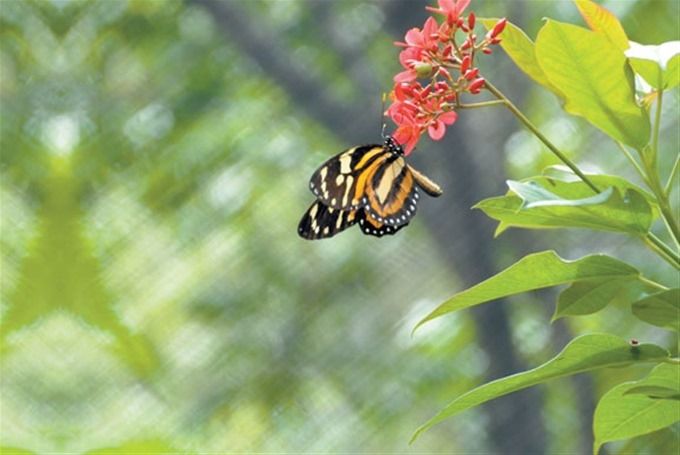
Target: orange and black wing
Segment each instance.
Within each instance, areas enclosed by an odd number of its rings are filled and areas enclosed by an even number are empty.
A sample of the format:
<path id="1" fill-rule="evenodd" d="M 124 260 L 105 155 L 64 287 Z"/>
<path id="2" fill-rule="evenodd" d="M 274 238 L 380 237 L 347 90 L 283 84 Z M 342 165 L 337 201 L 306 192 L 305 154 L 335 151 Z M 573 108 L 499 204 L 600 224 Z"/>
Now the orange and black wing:
<path id="1" fill-rule="evenodd" d="M 393 227 L 405 226 L 415 214 L 419 197 L 418 188 L 413 174 L 403 158 L 399 156 L 395 156 L 384 163 L 371 174 L 365 189 L 367 203 L 365 207 L 366 215 L 377 223 Z"/>
<path id="2" fill-rule="evenodd" d="M 326 205 L 319 201 L 315 201 L 306 212 L 303 216 L 298 226 L 298 234 L 305 239 L 313 240 L 331 237 L 358 222 L 360 217 L 358 210 L 350 210 L 346 211 L 335 209 Z"/>
<path id="3" fill-rule="evenodd" d="M 314 173 L 310 181 L 310 189 L 317 199 L 330 208 L 341 210 L 352 210 L 364 206 L 368 202 L 365 198 L 365 187 L 367 183 L 367 177 L 372 173 L 394 154 L 385 150 L 382 145 L 365 145 L 351 148 L 333 157 L 320 166 Z"/>

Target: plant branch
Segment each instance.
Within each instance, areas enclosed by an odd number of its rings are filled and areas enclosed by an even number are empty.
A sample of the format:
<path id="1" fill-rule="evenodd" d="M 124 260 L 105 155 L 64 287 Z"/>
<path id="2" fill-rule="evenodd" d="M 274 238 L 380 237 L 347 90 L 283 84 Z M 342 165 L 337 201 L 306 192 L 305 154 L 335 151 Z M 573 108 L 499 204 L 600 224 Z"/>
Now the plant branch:
<path id="1" fill-rule="evenodd" d="M 535 125 L 501 92 L 487 80 L 485 85 L 487 89 L 499 99 L 503 101 L 506 106 L 527 128 L 531 130 L 538 139 L 546 145 L 551 152 L 555 155 L 566 165 L 587 185 L 596 193 L 601 192 L 588 177 L 565 155 L 541 133 Z"/>
<path id="2" fill-rule="evenodd" d="M 650 248 L 656 252 L 676 269 L 680 270 L 680 256 L 675 252 L 667 245 L 652 233 L 650 231 L 646 236 L 642 237 L 644 241 Z"/>

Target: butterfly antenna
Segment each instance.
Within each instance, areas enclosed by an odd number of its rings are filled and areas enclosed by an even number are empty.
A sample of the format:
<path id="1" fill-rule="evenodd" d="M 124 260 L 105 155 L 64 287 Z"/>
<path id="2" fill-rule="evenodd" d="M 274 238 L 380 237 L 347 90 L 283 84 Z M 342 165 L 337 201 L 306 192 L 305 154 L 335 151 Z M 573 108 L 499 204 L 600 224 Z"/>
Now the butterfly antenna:
<path id="1" fill-rule="evenodd" d="M 385 119 L 385 104 L 387 95 L 384 91 L 382 95 L 382 100 L 381 117 L 382 129 L 381 134 L 383 139 L 386 139 L 385 131 L 387 126 Z"/>

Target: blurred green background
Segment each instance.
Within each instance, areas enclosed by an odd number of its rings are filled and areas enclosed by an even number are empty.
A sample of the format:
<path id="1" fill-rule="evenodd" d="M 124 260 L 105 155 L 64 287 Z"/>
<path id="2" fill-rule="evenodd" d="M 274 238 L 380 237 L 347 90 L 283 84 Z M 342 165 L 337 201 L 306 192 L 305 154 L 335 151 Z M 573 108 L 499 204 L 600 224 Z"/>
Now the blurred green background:
<path id="1" fill-rule="evenodd" d="M 414 323 L 448 296 L 491 275 L 528 252 L 552 248 L 568 259 L 599 250 L 630 261 L 661 282 L 677 280 L 656 258 L 627 237 L 582 232 L 509 232 L 493 240 L 494 222 L 469 209 L 478 200 L 504 192 L 504 179 L 527 177 L 556 162 L 509 114 L 499 109 L 463 112 L 445 140 L 434 144 L 424 139 L 410 161 L 444 186 L 444 197 L 424 200 L 417 218 L 396 236 L 374 239 L 352 229 L 330 240 L 310 242 L 297 238 L 296 224 L 312 199 L 307 181 L 320 162 L 352 145 L 380 141 L 381 97 L 399 68 L 394 41 L 426 18 L 425 1 L 0 0 L 0 80 L 1 336 L 0 443 L 3 453 L 254 453 L 587 453 L 591 448 L 590 419 L 597 398 L 613 384 L 641 376 L 644 370 L 622 369 L 562 380 L 507 397 L 443 423 L 409 446 L 411 432 L 452 398 L 481 382 L 537 365 L 551 357 L 575 334 L 607 330 L 623 337 L 672 344 L 664 333 L 630 319 L 628 307 L 614 306 L 596 315 L 549 324 L 556 294 L 550 290 L 491 304 L 432 322 L 411 338 Z M 531 85 L 500 50 L 480 62 L 483 74 L 522 108 L 556 144 L 589 169 L 634 176 L 612 142 L 579 119 L 564 115 L 553 95 Z M 673 1 L 603 1 L 620 17 L 631 39 L 646 44 L 679 39 L 680 3 Z M 470 9 L 480 16 L 507 17 L 534 37 L 544 16 L 583 25 L 571 1 L 473 1 Z M 611 444 L 611 453 L 661 453 L 677 449 L 677 427 L 631 443 Z M 678 149 L 678 90 L 666 98 L 663 136 L 667 155 Z"/>

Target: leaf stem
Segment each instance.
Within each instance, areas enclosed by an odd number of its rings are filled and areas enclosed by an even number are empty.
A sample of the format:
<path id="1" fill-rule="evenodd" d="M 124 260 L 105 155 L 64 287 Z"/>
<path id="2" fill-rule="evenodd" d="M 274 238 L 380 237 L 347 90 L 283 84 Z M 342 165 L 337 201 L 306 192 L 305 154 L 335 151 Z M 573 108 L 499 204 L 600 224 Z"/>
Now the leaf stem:
<path id="1" fill-rule="evenodd" d="M 626 149 L 624 144 L 617 140 L 616 143 L 624 155 L 631 163 L 641 177 L 644 182 L 649 186 L 650 186 L 646 175 L 643 169 L 637 161 L 630 152 Z"/>
<path id="2" fill-rule="evenodd" d="M 596 193 L 601 192 L 593 183 L 576 165 L 542 134 L 534 124 L 501 92 L 487 80 L 485 84 L 486 88 L 500 100 L 502 100 L 508 109 L 540 140 L 545 144 L 552 153 L 566 165 L 587 185 Z"/>
<path id="3" fill-rule="evenodd" d="M 680 365 L 680 358 L 675 357 L 673 358 L 667 358 L 663 359 L 663 361 L 664 363 L 668 363 L 674 365 Z"/>
<path id="4" fill-rule="evenodd" d="M 663 285 L 652 280 L 641 275 L 637 278 L 644 283 L 650 286 L 658 289 L 664 291 L 668 290 L 669 288 Z"/>
<path id="5" fill-rule="evenodd" d="M 656 165 L 658 154 L 658 144 L 659 140 L 661 119 L 663 95 L 663 91 L 661 88 L 658 92 L 656 107 L 654 126 L 652 141 L 652 156 L 650 162 L 650 167 L 656 172 Z"/>
<path id="6" fill-rule="evenodd" d="M 646 157 L 644 151 L 641 154 L 647 177 L 647 183 L 654 194 L 657 200 L 661 213 L 662 217 L 675 243 L 676 248 L 680 249 L 680 226 L 675 218 L 669 203 L 667 193 L 661 182 L 657 167 L 659 136 L 661 121 L 663 91 L 658 92 L 655 118 L 651 149 Z"/>
<path id="7" fill-rule="evenodd" d="M 669 197 L 672 190 L 672 185 L 679 168 L 680 168 L 680 153 L 678 153 L 674 164 L 667 182 L 664 189 L 664 193 L 666 197 Z"/>
<path id="8" fill-rule="evenodd" d="M 676 269 L 680 270 L 680 256 L 676 253 L 667 245 L 652 233 L 650 231 L 646 236 L 642 237 L 644 241 L 649 247 L 660 255 L 664 259 L 668 262 Z"/>

